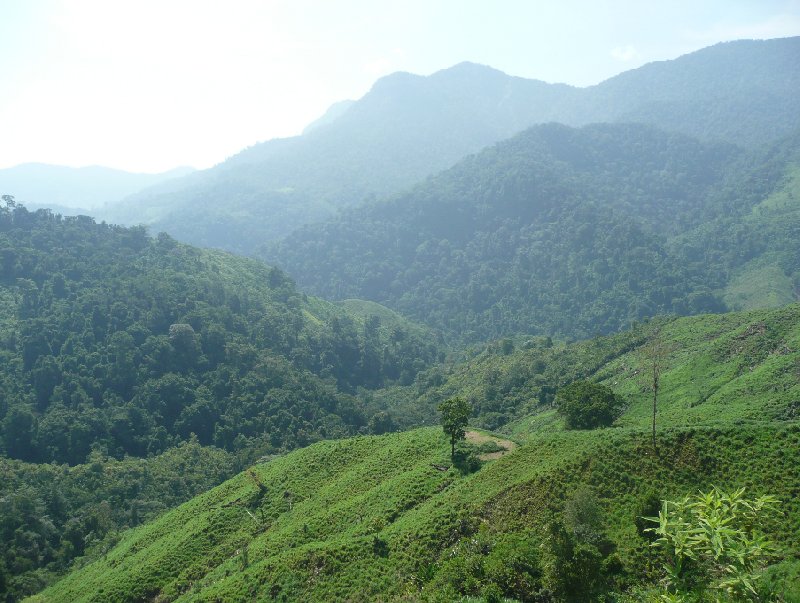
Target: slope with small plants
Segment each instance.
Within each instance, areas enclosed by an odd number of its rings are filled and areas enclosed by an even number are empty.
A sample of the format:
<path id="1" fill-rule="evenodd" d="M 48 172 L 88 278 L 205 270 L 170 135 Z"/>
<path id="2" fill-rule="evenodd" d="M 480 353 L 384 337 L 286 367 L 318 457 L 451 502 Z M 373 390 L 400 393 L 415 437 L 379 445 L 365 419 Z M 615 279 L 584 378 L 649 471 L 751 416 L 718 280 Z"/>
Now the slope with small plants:
<path id="1" fill-rule="evenodd" d="M 547 405 L 507 427 L 522 445 L 471 473 L 458 470 L 449 459 L 449 441 L 439 428 L 321 443 L 254 467 L 155 521 L 128 532 L 108 556 L 76 571 L 30 601 L 60 601 L 447 600 L 468 596 L 509 597 L 519 600 L 595 600 L 612 592 L 642 600 L 657 593 L 663 559 L 653 547 L 640 516 L 656 514 L 660 498 L 676 499 L 699 490 L 745 488 L 751 495 L 772 494 L 780 500 L 780 516 L 763 518 L 763 532 L 779 545 L 769 571 L 757 581 L 760 590 L 796 597 L 800 525 L 800 426 L 797 415 L 800 368 L 800 305 L 775 310 L 650 322 L 631 332 L 577 344 L 508 349 L 495 356 L 497 369 L 535 357 L 565 361 L 573 370 L 554 382 L 555 389 L 576 378 L 591 378 L 608 384 L 627 401 L 627 409 L 611 429 L 565 431 L 559 420 L 539 421 Z M 645 344 L 657 336 L 668 349 L 659 397 L 658 448 L 653 450 L 649 430 L 650 393 L 637 375 L 646 369 Z M 480 355 L 466 362 L 492 364 Z"/>

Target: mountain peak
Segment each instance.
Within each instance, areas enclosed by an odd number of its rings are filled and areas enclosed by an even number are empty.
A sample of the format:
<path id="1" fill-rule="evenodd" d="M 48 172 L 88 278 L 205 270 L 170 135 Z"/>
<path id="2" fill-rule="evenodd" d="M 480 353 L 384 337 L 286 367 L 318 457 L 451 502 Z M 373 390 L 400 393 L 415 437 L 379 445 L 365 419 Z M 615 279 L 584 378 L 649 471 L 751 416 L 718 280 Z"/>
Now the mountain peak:
<path id="1" fill-rule="evenodd" d="M 440 74 L 453 73 L 467 73 L 471 74 L 486 73 L 492 73 L 506 75 L 505 73 L 488 65 L 467 61 L 462 61 L 450 67 L 438 71 L 431 75 L 435 76 Z"/>

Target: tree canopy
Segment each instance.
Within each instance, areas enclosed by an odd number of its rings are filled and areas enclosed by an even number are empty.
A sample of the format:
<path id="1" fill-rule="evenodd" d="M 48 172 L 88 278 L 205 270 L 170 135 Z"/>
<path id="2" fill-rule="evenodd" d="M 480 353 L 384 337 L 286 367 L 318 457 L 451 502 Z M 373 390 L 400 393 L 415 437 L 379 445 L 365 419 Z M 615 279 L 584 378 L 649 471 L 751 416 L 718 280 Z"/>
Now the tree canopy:
<path id="1" fill-rule="evenodd" d="M 463 399 L 459 397 L 455 397 L 447 400 L 441 403 L 438 408 L 441 415 L 441 420 L 444 432 L 450 437 L 451 449 L 451 456 L 455 457 L 455 446 L 458 441 L 465 438 L 465 427 L 467 426 L 471 410 L 469 404 Z"/>
<path id="2" fill-rule="evenodd" d="M 622 399 L 615 394 L 612 389 L 607 386 L 587 380 L 578 380 L 558 390 L 555 399 L 555 405 L 560 415 L 564 417 L 567 429 L 591 429 L 611 425 L 621 412 L 623 404 Z"/>

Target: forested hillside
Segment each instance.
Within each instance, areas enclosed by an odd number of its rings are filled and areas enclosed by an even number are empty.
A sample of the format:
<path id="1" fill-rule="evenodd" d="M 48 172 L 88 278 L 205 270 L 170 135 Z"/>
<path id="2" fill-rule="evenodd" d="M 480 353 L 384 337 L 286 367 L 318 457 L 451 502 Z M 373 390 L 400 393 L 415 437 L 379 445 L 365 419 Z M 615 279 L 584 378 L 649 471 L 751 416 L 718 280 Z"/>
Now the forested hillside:
<path id="1" fill-rule="evenodd" d="M 798 136 L 793 136 L 762 151 L 748 153 L 725 143 L 710 144 L 640 125 L 594 125 L 578 129 L 552 124 L 536 127 L 465 160 L 402 195 L 345 212 L 335 220 L 301 229 L 264 251 L 264 257 L 288 270 L 307 290 L 330 298 L 355 297 L 375 300 L 448 333 L 455 340 L 472 341 L 518 333 L 584 337 L 619 330 L 636 320 L 662 313 L 691 314 L 745 306 L 735 300 L 738 281 L 755 277 L 763 269 L 781 275 L 781 301 L 791 301 L 800 287 L 800 263 L 797 242 L 800 231 L 800 206 L 797 199 Z M 771 303 L 749 296 L 750 307 Z"/>
<path id="2" fill-rule="evenodd" d="M 356 390 L 413 381 L 417 372 L 439 358 L 437 340 L 431 333 L 374 304 L 350 302 L 337 305 L 306 297 L 283 272 L 256 261 L 184 246 L 164 234 L 152 240 L 142 228 L 127 229 L 83 218 L 64 218 L 43 209 L 32 213 L 6 196 L 0 209 L 0 450 L 3 479 L 0 489 L 1 576 L 12 574 L 11 592 L 33 592 L 46 582 L 48 573 L 59 570 L 121 527 L 133 525 L 207 488 L 262 455 L 279 454 L 320 439 L 391 430 L 384 416 L 355 396 Z"/>
<path id="3" fill-rule="evenodd" d="M 412 380 L 415 372 L 436 357 L 436 347 L 423 332 L 398 319 L 385 325 L 377 315 L 361 316 L 303 296 L 282 272 L 254 261 L 183 246 L 164 235 L 151 241 L 142 230 L 96 224 L 88 218 L 61 218 L 48 213 L 8 207 L 2 209 L 2 285 L 3 421 L 3 450 L 14 459 L 81 463 L 96 443 L 106 447 L 110 454 L 144 455 L 161 451 L 195 433 L 201 442 L 233 450 L 235 441 L 255 437 L 267 448 L 295 447 L 322 437 L 355 431 L 368 420 L 348 393 L 358 386 L 376 387 L 387 381 Z"/>
<path id="4" fill-rule="evenodd" d="M 800 85 L 800 38 L 759 41 L 742 41 L 717 45 L 668 62 L 653 63 L 585 89 L 513 77 L 487 67 L 466 63 L 423 77 L 400 72 L 379 80 L 367 95 L 301 136 L 257 144 L 215 167 L 138 194 L 101 216 L 112 222 L 132 224 L 145 223 L 156 232 L 163 230 L 181 240 L 251 254 L 260 244 L 282 238 L 301 225 L 326 219 L 339 209 L 361 204 L 364 200 L 400 192 L 429 175 L 449 167 L 468 154 L 513 135 L 534 124 L 555 121 L 576 126 L 594 122 L 641 122 L 694 136 L 706 141 L 722 140 L 750 147 L 775 140 L 800 127 L 800 103 L 796 91 Z"/>
<path id="5" fill-rule="evenodd" d="M 763 561 L 769 568 L 752 580 L 753 592 L 730 601 L 793 601 L 798 595 L 800 530 L 798 394 L 800 307 L 796 304 L 780 310 L 698 317 L 647 323 L 628 333 L 569 346 L 538 339 L 516 350 L 502 343 L 455 367 L 438 387 L 442 396 L 462 394 L 472 399 L 476 422 L 493 412 L 474 403 L 492 398 L 478 389 L 493 383 L 487 371 L 499 372 L 494 383 L 513 381 L 502 396 L 525 400 L 524 419 L 508 425 L 519 445 L 486 436 L 506 453 L 471 472 L 452 467 L 448 440 L 438 428 L 322 443 L 256 466 L 154 522 L 131 531 L 105 556 L 30 600 L 37 603 L 64 601 L 241 601 L 267 599 L 292 601 L 457 600 L 468 595 L 482 600 L 585 601 L 655 601 L 663 594 L 670 555 L 652 544 L 655 538 L 642 517 L 656 515 L 662 499 L 674 500 L 716 486 L 730 492 L 743 487 L 749 500 L 768 493 L 778 499 L 777 513 L 760 507 L 756 531 L 778 545 Z M 566 430 L 540 388 L 545 382 L 557 390 L 574 381 L 586 378 L 609 385 L 623 398 L 625 410 L 611 429 Z M 665 351 L 659 400 L 657 448 L 650 441 L 651 396 L 643 378 L 653 357 L 647 351 L 656 339 Z M 694 566 L 679 572 L 693 585 L 710 569 Z"/>

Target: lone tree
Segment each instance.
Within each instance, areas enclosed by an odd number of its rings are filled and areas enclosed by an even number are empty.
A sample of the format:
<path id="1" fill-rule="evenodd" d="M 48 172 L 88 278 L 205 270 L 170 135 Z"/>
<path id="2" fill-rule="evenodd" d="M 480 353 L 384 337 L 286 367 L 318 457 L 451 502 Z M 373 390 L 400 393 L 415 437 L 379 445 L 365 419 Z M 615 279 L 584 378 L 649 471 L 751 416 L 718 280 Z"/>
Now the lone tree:
<path id="1" fill-rule="evenodd" d="M 652 391 L 652 446 L 655 454 L 657 452 L 656 425 L 656 419 L 658 403 L 658 395 L 661 379 L 661 375 L 664 369 L 669 355 L 675 347 L 664 340 L 660 328 L 657 328 L 645 344 L 639 348 L 638 353 L 643 370 L 641 375 L 646 387 Z"/>
<path id="2" fill-rule="evenodd" d="M 465 438 L 465 431 L 471 411 L 469 404 L 460 397 L 454 397 L 443 402 L 439 405 L 438 409 L 441 414 L 441 419 L 444 432 L 450 436 L 451 444 L 451 458 L 455 456 L 455 448 L 456 442 Z"/>
<path id="3" fill-rule="evenodd" d="M 567 429 L 592 429 L 598 427 L 611 425 L 619 415 L 622 408 L 623 402 L 609 387 L 586 380 L 580 380 L 572 383 L 558 390 L 555 401 L 558 412 L 564 417 Z"/>

